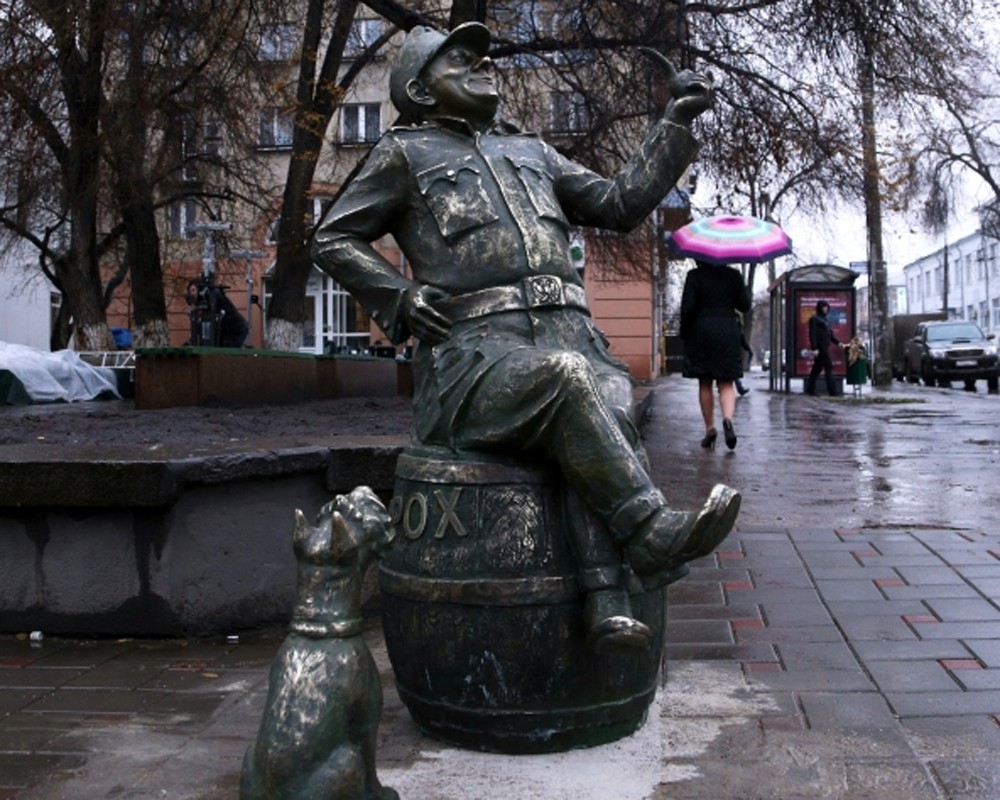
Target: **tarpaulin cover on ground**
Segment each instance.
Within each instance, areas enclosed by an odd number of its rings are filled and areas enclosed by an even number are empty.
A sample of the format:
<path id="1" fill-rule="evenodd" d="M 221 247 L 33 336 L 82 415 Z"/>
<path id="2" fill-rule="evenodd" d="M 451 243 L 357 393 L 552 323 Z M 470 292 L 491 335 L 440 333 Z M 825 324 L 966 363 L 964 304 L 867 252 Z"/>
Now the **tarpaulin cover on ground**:
<path id="1" fill-rule="evenodd" d="M 52 402 L 70 402 L 120 396 L 114 371 L 109 368 L 96 367 L 83 361 L 78 354 L 69 350 L 50 352 L 0 341 L 0 404 L 11 405 Z"/>

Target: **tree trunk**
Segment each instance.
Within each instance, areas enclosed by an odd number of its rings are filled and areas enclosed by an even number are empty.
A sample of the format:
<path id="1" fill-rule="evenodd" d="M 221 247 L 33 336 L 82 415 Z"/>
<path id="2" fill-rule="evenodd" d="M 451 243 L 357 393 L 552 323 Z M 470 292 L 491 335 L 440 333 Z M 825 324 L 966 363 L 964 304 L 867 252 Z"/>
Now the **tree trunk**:
<path id="1" fill-rule="evenodd" d="M 133 349 L 142 348 L 165 347 L 169 345 L 169 329 L 165 319 L 155 319 L 144 323 L 135 323 L 133 331 Z"/>
<path id="2" fill-rule="evenodd" d="M 449 18 L 449 28 L 453 29 L 459 25 L 468 22 L 478 22 L 485 23 L 486 19 L 487 3 L 483 0 L 453 0 Z"/>
<path id="3" fill-rule="evenodd" d="M 131 292 L 133 324 L 143 347 L 160 347 L 169 345 L 167 316 L 160 251 L 160 242 L 151 187 L 146 172 L 145 155 L 149 146 L 145 105 L 142 96 L 146 84 L 143 63 L 144 39 L 138 31 L 130 37 L 128 73 L 121 88 L 122 101 L 114 111 L 114 123 L 122 132 L 121 139 L 110 148 L 113 167 L 116 200 L 122 217 L 125 243 L 125 265 L 131 275 Z M 139 14 L 145 15 L 145 6 L 139 5 Z"/>
<path id="4" fill-rule="evenodd" d="M 318 60 L 318 43 L 322 40 L 324 0 L 310 0 L 303 38 L 303 51 L 298 79 L 297 106 L 292 149 L 278 230 L 277 256 L 264 345 L 271 349 L 295 350 L 300 338 L 289 335 L 293 326 L 297 334 L 306 317 L 305 292 L 312 264 L 310 249 L 312 214 L 311 188 L 326 130 L 342 91 L 335 80 L 358 2 L 345 2 L 340 5 L 318 80 L 315 73 Z"/>
<path id="5" fill-rule="evenodd" d="M 133 321 L 136 330 L 142 332 L 142 343 L 135 346 L 152 347 L 164 347 L 169 345 L 169 339 L 162 267 L 160 257 L 160 244 L 152 202 L 148 199 L 138 199 L 135 203 L 123 210 L 123 220 L 125 224 L 126 258 L 131 274 L 131 290 Z"/>
<path id="6" fill-rule="evenodd" d="M 880 178 L 876 137 L 873 42 L 866 38 L 863 42 L 864 50 L 860 67 L 861 77 L 862 121 L 863 187 L 868 243 L 868 257 L 870 292 L 870 321 L 873 353 L 872 382 L 875 388 L 889 388 L 892 382 L 892 358 L 891 343 L 888 336 L 888 299 L 887 272 L 883 253 Z"/>
<path id="7" fill-rule="evenodd" d="M 309 249 L 307 222 L 312 203 L 308 195 L 316 165 L 315 159 L 300 159 L 293 157 L 290 163 L 278 231 L 278 245 L 271 300 L 269 304 L 265 347 L 276 350 L 295 350 L 299 347 L 300 334 L 291 342 L 288 327 L 293 327 L 299 333 L 306 318 L 305 296 L 307 283 L 312 265 Z"/>
<path id="8" fill-rule="evenodd" d="M 267 332 L 267 347 L 274 350 L 292 352 L 298 350 L 302 337 L 302 324 L 278 318 L 273 318 L 268 321 Z"/>
<path id="9" fill-rule="evenodd" d="M 73 241 L 67 264 L 59 268 L 59 282 L 63 289 L 63 304 L 67 309 L 70 320 L 75 349 L 82 351 L 104 351 L 117 349 L 106 320 L 99 279 L 95 263 L 92 269 L 87 269 L 86 238 L 80 237 L 83 242 L 77 241 L 77 230 L 70 236 Z"/>
<path id="10" fill-rule="evenodd" d="M 62 166 L 66 179 L 66 202 L 71 225 L 69 254 L 59 281 L 64 291 L 63 299 L 71 313 L 77 350 L 113 350 L 115 345 L 106 321 L 97 251 L 97 221 L 100 178 L 100 116 L 102 104 L 102 83 L 103 33 L 99 22 L 106 10 L 102 3 L 95 3 L 91 10 L 92 17 L 80 22 L 79 37 L 84 50 L 77 50 L 75 21 L 64 15 L 57 30 L 63 91 L 67 105 L 68 147 Z"/>
<path id="11" fill-rule="evenodd" d="M 50 350 L 54 352 L 67 348 L 72 334 L 72 328 L 70 319 L 71 315 L 68 305 L 65 300 L 65 294 L 62 294 L 59 307 L 52 325 L 50 332 Z"/>

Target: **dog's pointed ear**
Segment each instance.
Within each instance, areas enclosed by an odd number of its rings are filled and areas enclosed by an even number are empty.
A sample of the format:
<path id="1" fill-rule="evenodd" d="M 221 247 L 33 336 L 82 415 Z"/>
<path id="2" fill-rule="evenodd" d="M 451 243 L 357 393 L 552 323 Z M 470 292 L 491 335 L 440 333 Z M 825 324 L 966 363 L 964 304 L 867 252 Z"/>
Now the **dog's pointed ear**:
<path id="1" fill-rule="evenodd" d="M 313 529 L 303 512 L 299 509 L 295 509 L 294 514 L 294 523 L 293 540 L 296 545 L 301 545 L 308 539 Z"/>
<path id="2" fill-rule="evenodd" d="M 338 561 L 344 558 L 347 553 L 357 548 L 360 544 L 357 533 L 360 526 L 351 525 L 340 510 L 334 510 L 332 517 L 330 544 L 330 552 L 334 559 Z"/>

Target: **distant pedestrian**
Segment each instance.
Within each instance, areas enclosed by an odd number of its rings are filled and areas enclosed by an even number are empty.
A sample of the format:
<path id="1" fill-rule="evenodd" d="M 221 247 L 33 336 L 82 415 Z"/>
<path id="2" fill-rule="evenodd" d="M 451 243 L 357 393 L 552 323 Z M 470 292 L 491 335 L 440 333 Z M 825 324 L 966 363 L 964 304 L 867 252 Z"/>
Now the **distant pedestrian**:
<path id="1" fill-rule="evenodd" d="M 833 365 L 829 352 L 830 345 L 834 344 L 841 348 L 845 345 L 836 338 L 829 323 L 828 316 L 830 305 L 826 300 L 820 300 L 816 305 L 815 313 L 808 322 L 808 328 L 810 347 L 814 358 L 814 362 L 806 383 L 806 393 L 813 396 L 817 396 L 816 383 L 820 370 L 824 372 L 826 384 L 829 394 L 834 397 L 837 393 L 833 381 L 832 369 Z"/>
<path id="2" fill-rule="evenodd" d="M 187 303 L 194 307 L 192 313 L 209 314 L 217 326 L 217 346 L 238 348 L 242 347 L 249 333 L 248 323 L 225 293 L 224 287 L 208 283 L 202 279 L 191 281 L 188 285 L 185 297 Z M 199 341 L 202 346 L 213 346 L 214 342 Z"/>
<path id="3" fill-rule="evenodd" d="M 717 436 L 714 420 L 714 402 L 713 383 L 717 385 L 726 444 L 731 449 L 736 448 L 737 438 L 732 421 L 737 397 L 733 383 L 743 375 L 741 346 L 737 313 L 750 310 L 750 300 L 740 271 L 730 266 L 697 261 L 695 269 L 688 273 L 683 290 L 681 308 L 681 337 L 684 341 L 683 376 L 699 380 L 699 402 L 705 426 L 705 434 L 700 446 L 708 449 L 714 446 Z"/>

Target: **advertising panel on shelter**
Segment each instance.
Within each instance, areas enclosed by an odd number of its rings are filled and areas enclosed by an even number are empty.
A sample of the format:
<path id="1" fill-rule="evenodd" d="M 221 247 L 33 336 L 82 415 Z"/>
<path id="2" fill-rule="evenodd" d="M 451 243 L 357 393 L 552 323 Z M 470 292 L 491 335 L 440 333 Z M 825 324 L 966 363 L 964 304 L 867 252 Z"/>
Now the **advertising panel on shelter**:
<path id="1" fill-rule="evenodd" d="M 854 293 L 852 289 L 803 289 L 794 293 L 794 323 L 793 334 L 794 340 L 793 377 L 808 377 L 814 361 L 810 345 L 808 328 L 809 320 L 816 312 L 816 305 L 821 300 L 829 303 L 828 321 L 832 331 L 837 340 L 846 344 L 850 341 L 854 327 Z M 846 358 L 843 350 L 835 346 L 831 346 L 829 352 L 833 365 L 833 375 L 842 377 L 846 375 Z"/>

